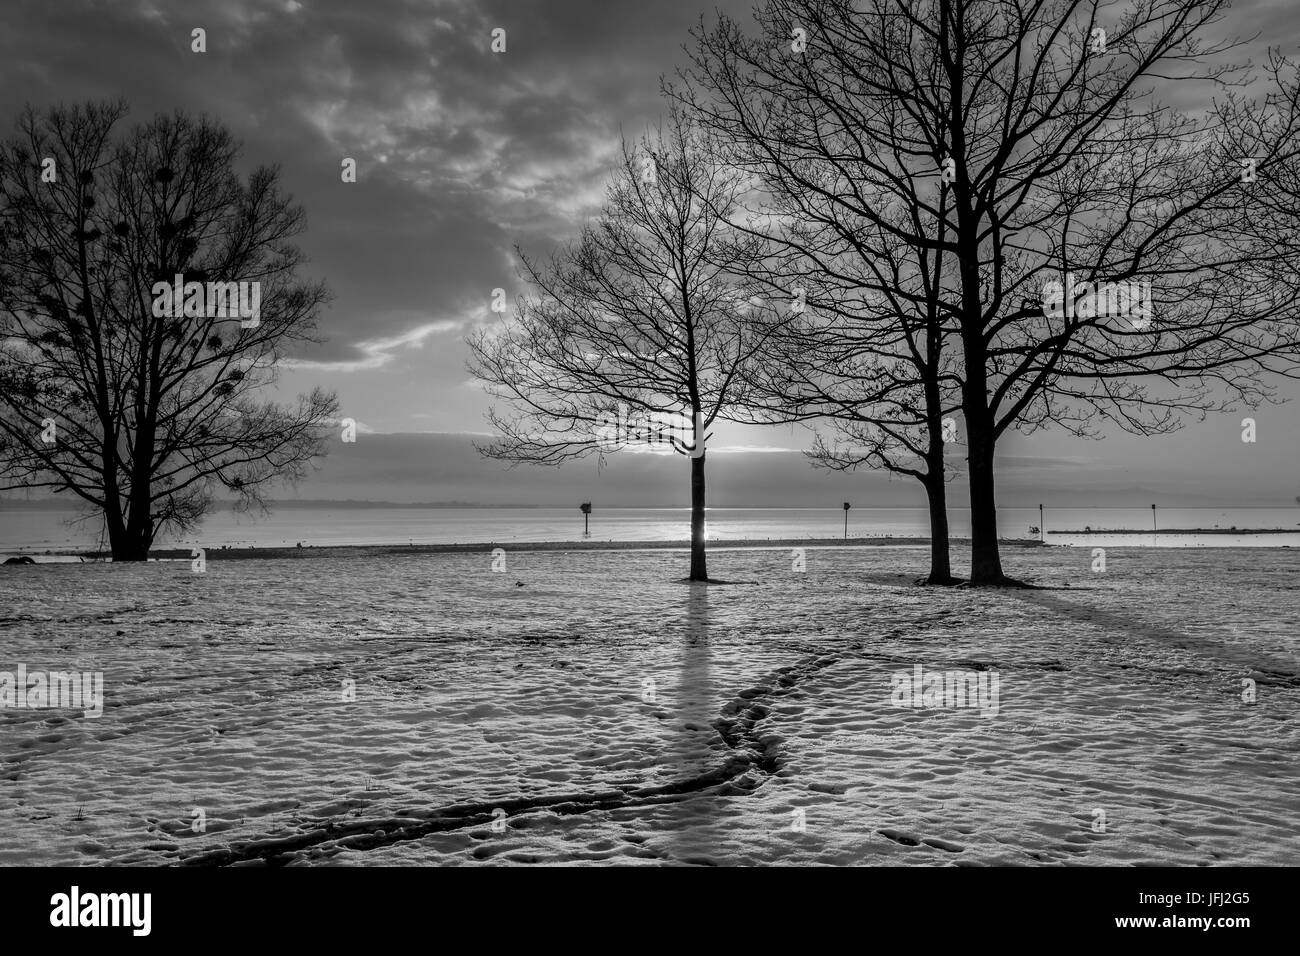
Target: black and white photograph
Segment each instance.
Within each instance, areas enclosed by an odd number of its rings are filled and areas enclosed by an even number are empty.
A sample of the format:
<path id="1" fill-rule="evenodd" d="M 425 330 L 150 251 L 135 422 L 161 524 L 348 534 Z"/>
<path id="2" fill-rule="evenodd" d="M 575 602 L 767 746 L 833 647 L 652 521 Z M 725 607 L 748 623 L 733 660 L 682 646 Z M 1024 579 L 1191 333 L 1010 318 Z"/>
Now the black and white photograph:
<path id="1" fill-rule="evenodd" d="M 1300 851 L 1300 6 L 1282 0 L 3 0 L 0 35 L 0 874 L 48 874 L 32 924 L 140 938 L 172 907 L 110 892 L 113 874 L 148 873 L 160 891 L 196 870 L 326 868 L 352 873 L 439 868 L 804 868 L 896 871 L 1031 870 L 1045 893 L 1069 872 L 1159 869 L 1160 878 L 1085 909 L 1113 938 L 1251 940 L 1251 897 L 1231 874 L 1296 867 Z M 933 914 L 939 896 L 898 904 Z"/>

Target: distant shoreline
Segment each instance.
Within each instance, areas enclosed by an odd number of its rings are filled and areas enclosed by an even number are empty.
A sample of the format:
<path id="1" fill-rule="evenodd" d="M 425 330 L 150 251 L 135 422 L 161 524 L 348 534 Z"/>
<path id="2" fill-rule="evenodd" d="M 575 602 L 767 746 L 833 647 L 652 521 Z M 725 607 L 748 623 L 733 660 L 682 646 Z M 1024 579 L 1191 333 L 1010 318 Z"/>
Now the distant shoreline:
<path id="1" fill-rule="evenodd" d="M 451 500 L 411 502 L 359 499 L 281 499 L 266 502 L 269 510 L 480 510 L 577 511 L 572 504 L 496 503 Z M 81 512 L 85 505 L 64 497 L 30 499 L 0 496 L 0 510 Z M 1298 502 L 1280 500 L 1274 504 L 1173 504 L 1160 507 L 1178 511 L 1260 511 L 1293 509 Z M 741 504 L 711 505 L 708 511 L 821 511 L 838 512 L 843 509 L 837 504 Z M 1104 504 L 1048 504 L 1046 510 L 1131 511 L 1146 513 L 1149 506 Z M 637 504 L 602 504 L 598 508 L 604 512 L 637 511 L 666 511 L 689 512 L 689 505 Z M 925 502 L 911 504 L 854 505 L 859 511 L 927 511 Z M 1035 511 L 1037 504 L 999 504 L 999 511 Z M 215 502 L 215 511 L 236 510 L 237 501 L 224 499 Z M 970 507 L 956 505 L 948 507 L 950 512 L 968 512 Z"/>
<path id="2" fill-rule="evenodd" d="M 205 547 L 204 552 L 206 560 L 263 560 L 343 557 L 373 557 L 438 554 L 488 553 L 497 548 L 515 552 L 556 552 L 689 550 L 689 540 L 663 541 L 596 540 L 538 541 L 511 541 L 404 544 L 396 543 L 249 547 Z M 914 536 L 874 536 L 868 537 L 795 538 L 714 540 L 707 543 L 709 550 L 884 547 L 929 547 L 930 538 Z M 1181 535 L 1296 534 L 1284 529 L 1163 529 L 1156 531 L 1114 530 L 1072 531 L 1049 531 L 1048 535 L 1092 537 L 1110 535 Z M 108 550 L 65 548 L 32 548 L 0 549 L 0 561 L 9 556 L 60 558 L 67 560 L 106 561 L 112 556 Z M 191 560 L 194 546 L 154 548 L 149 560 Z M 1054 546 L 1035 538 L 1000 538 L 1002 547 L 1028 549 Z M 969 546 L 970 538 L 953 536 L 949 540 L 954 547 Z M 1291 545 L 1276 545 L 1281 549 L 1289 549 Z"/>
<path id="3" fill-rule="evenodd" d="M 287 546 L 212 546 L 203 548 L 207 560 L 263 560 L 342 557 L 373 557 L 436 554 L 490 553 L 496 547 L 515 552 L 648 551 L 652 550 L 689 551 L 689 540 L 590 540 L 455 542 L 451 543 L 389 543 Z M 708 541 L 708 550 L 885 547 L 929 547 L 928 536 L 884 536 L 863 537 L 783 538 L 767 539 L 751 538 Z M 1300 532 L 1282 529 L 1162 529 L 1158 530 L 1104 529 L 1096 530 L 1048 530 L 1048 535 L 1090 537 L 1121 535 L 1137 537 L 1149 535 L 1293 535 Z M 9 557 L 40 557 L 93 562 L 110 560 L 111 551 L 70 547 L 51 548 L 23 547 L 8 549 L 0 547 L 0 562 Z M 153 548 L 149 560 L 191 560 L 194 546 Z M 1043 542 L 1036 538 L 999 538 L 1002 547 L 1029 549 L 1040 547 L 1070 547 L 1066 542 Z M 954 547 L 969 547 L 970 538 L 955 536 L 949 538 Z M 1277 549 L 1291 549 L 1291 544 L 1277 544 Z"/>
<path id="4" fill-rule="evenodd" d="M 430 554 L 487 553 L 498 547 L 512 552 L 534 551 L 554 552 L 585 551 L 689 550 L 689 541 L 586 541 L 454 543 L 442 544 L 333 545 L 293 547 L 241 547 L 207 548 L 204 552 L 206 560 L 253 560 L 337 557 L 373 557 Z M 708 550 L 745 549 L 778 549 L 802 547 L 839 548 L 846 547 L 929 546 L 929 539 L 916 537 L 879 537 L 873 538 L 742 539 L 708 542 Z M 51 549 L 44 551 L 18 551 L 5 553 L 81 558 L 90 561 L 109 559 L 110 552 L 94 550 Z M 191 548 L 158 548 L 151 552 L 150 559 L 169 560 L 191 560 Z M 1032 548 L 1043 546 L 1035 539 L 1003 539 L 1003 546 Z M 952 538 L 954 544 L 968 543 L 969 539 Z"/>

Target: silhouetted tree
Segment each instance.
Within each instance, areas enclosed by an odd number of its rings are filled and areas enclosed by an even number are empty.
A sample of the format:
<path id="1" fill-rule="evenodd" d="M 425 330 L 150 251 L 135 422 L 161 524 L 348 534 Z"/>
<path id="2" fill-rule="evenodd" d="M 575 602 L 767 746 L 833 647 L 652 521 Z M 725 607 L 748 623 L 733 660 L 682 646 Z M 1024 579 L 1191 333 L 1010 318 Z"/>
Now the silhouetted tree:
<path id="1" fill-rule="evenodd" d="M 764 172 L 766 181 L 798 203 L 846 210 L 845 226 L 856 229 L 850 215 L 912 249 L 914 262 L 941 253 L 937 319 L 956 344 L 972 521 L 972 582 L 1013 584 L 1002 572 L 997 531 L 993 459 L 999 439 L 1013 426 L 1026 432 L 1052 422 L 1086 436 L 1101 419 L 1146 435 L 1178 427 L 1182 414 L 1268 399 L 1265 373 L 1296 375 L 1300 309 L 1294 249 L 1275 241 L 1277 231 L 1294 236 L 1296 212 L 1287 189 L 1300 141 L 1294 65 L 1274 55 L 1259 78 L 1227 61 L 1236 43 L 1206 39 L 1223 18 L 1227 0 L 1139 0 L 1123 5 L 1093 0 L 771 0 L 758 10 L 760 40 L 750 40 L 728 19 L 700 35 L 690 82 L 698 110 Z M 1161 104 L 1155 92 L 1193 86 L 1205 109 L 1191 116 Z M 901 228 L 897 204 L 915 201 L 917 219 L 942 223 L 938 229 Z M 1261 79 L 1249 99 L 1240 88 Z"/>
<path id="2" fill-rule="evenodd" d="M 542 265 L 520 255 L 532 293 L 519 304 L 517 317 L 499 327 L 481 329 L 469 337 L 470 371 L 485 382 L 491 394 L 506 401 L 510 411 L 490 413 L 499 438 L 479 448 L 484 454 L 512 462 L 555 465 L 580 456 L 605 453 L 639 438 L 622 427 L 629 418 L 643 441 L 660 437 L 647 432 L 661 429 L 664 446 L 691 457 L 691 581 L 708 581 L 705 542 L 705 473 L 707 433 L 717 419 L 735 419 L 746 401 L 744 368 L 760 353 L 770 323 L 746 321 L 753 308 L 736 280 L 757 244 L 726 226 L 745 184 L 741 176 L 718 161 L 710 143 L 673 113 L 667 125 L 643 140 L 639 152 L 626 145 L 601 214 L 579 237 Z M 668 415 L 690 424 L 674 432 Z"/>
<path id="3" fill-rule="evenodd" d="M 236 493 L 240 506 L 264 505 L 262 492 L 271 482 L 296 479 L 323 449 L 322 430 L 336 414 L 334 397 L 317 390 L 291 407 L 256 400 L 256 392 L 276 380 L 276 364 L 290 347 L 313 338 L 316 314 L 326 295 L 323 286 L 294 280 L 302 256 L 289 241 L 303 229 L 303 212 L 278 190 L 278 170 L 260 166 L 242 182 L 234 168 L 240 148 L 223 126 L 181 114 L 159 116 L 125 134 L 117 129 L 126 111 L 124 103 L 93 104 L 38 113 L 29 108 L 18 120 L 18 138 L 0 148 L 0 485 L 70 492 L 101 514 L 114 560 L 144 560 L 163 529 L 191 530 L 212 505 L 217 487 Z M 173 316 L 159 284 L 172 284 L 198 282 L 202 296 L 186 293 Z M 248 283 L 243 299 L 230 283 Z"/>

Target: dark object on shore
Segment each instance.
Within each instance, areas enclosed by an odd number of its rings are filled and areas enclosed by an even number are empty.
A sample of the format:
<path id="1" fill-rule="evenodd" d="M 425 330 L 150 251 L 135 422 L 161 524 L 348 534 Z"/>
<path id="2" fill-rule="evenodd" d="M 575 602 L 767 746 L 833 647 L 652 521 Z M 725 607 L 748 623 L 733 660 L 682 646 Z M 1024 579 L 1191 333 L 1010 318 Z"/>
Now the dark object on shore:
<path id="1" fill-rule="evenodd" d="M 36 563 L 33 559 L 24 555 L 22 556 L 11 557 L 2 562 L 6 565 L 31 565 Z"/>

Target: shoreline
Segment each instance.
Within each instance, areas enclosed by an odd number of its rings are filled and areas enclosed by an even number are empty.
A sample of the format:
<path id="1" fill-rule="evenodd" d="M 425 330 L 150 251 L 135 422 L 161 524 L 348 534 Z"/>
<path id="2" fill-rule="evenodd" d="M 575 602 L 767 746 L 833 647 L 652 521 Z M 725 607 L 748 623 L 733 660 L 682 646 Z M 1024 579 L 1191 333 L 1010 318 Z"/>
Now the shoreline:
<path id="1" fill-rule="evenodd" d="M 636 541 L 612 540 L 506 541 L 402 544 L 398 543 L 346 544 L 333 545 L 208 547 L 204 549 L 205 560 L 260 560 L 448 554 L 489 553 L 498 548 L 514 552 L 689 551 L 689 539 Z M 708 542 L 708 550 L 770 550 L 800 548 L 829 549 L 871 547 L 925 548 L 931 543 L 927 536 L 881 536 L 849 538 L 796 538 L 715 540 Z M 111 562 L 111 551 L 70 547 L 41 549 L 30 548 L 0 549 L 0 565 L 12 558 L 47 559 L 33 563 L 66 563 Z M 1048 535 L 1088 537 L 1123 535 L 1134 537 L 1161 535 L 1259 535 L 1296 533 L 1269 529 L 1166 529 L 1158 531 L 1114 530 L 1074 531 L 1049 531 Z M 1001 538 L 1001 546 L 1015 549 L 1088 547 L 1083 543 L 1050 542 L 1032 538 Z M 194 545 L 183 547 L 164 547 L 152 549 L 148 560 L 192 560 Z M 969 537 L 950 537 L 952 547 L 970 546 Z M 1290 544 L 1262 545 L 1267 550 L 1291 550 Z M 1188 545 L 1184 546 L 1198 550 L 1235 545 Z"/>
<path id="2" fill-rule="evenodd" d="M 330 545 L 294 547 L 226 547 L 205 549 L 205 560 L 302 559 L 328 557 L 370 557 L 404 555 L 489 553 L 496 548 L 517 552 L 526 551 L 550 552 L 587 551 L 689 550 L 689 540 L 661 541 L 612 541 L 571 541 Z M 914 537 L 865 538 L 741 539 L 708 542 L 708 550 L 751 549 L 886 547 L 892 546 L 921 547 L 930 545 L 930 538 Z M 42 551 L 22 550 L 0 554 L 77 558 L 87 561 L 109 561 L 110 552 L 96 550 L 54 549 Z M 150 554 L 150 560 L 191 560 L 192 548 L 156 548 Z M 1003 546 L 1031 548 L 1045 546 L 1035 539 L 1003 539 Z M 953 544 L 969 543 L 969 539 L 951 538 Z"/>

